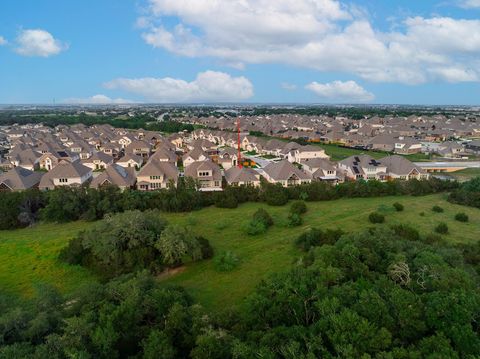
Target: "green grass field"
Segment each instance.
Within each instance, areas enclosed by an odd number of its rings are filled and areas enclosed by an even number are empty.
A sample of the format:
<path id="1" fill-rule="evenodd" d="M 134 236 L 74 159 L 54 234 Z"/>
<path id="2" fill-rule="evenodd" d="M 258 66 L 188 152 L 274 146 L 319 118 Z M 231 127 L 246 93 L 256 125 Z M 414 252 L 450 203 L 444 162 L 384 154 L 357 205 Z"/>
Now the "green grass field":
<path id="1" fill-rule="evenodd" d="M 467 181 L 475 177 L 476 177 L 480 176 L 480 168 L 468 168 L 466 169 L 454 172 L 448 173 L 448 175 L 461 182 Z"/>
<path id="2" fill-rule="evenodd" d="M 382 158 L 391 154 L 392 153 L 377 151 L 373 151 L 358 149 L 344 147 L 334 144 L 317 144 L 325 149 L 326 154 L 330 156 L 332 161 L 339 161 L 344 159 L 353 155 L 366 154 L 371 156 L 376 159 Z M 422 161 L 429 161 L 430 157 L 422 153 L 416 153 L 418 154 L 404 155 L 403 156 L 411 161 L 417 162 Z"/>
<path id="3" fill-rule="evenodd" d="M 238 304 L 263 278 L 272 273 L 288 269 L 300 255 L 292 244 L 296 236 L 313 225 L 323 228 L 340 228 L 346 231 L 358 231 L 373 225 L 368 222 L 369 212 L 378 210 L 386 215 L 386 224 L 411 223 L 424 234 L 432 232 L 437 223 L 441 221 L 448 223 L 451 233 L 445 236 L 454 242 L 472 242 L 480 238 L 480 210 L 451 204 L 444 199 L 445 195 L 432 195 L 423 197 L 400 197 L 362 198 L 308 203 L 308 211 L 304 216 L 304 226 L 293 228 L 286 227 L 286 222 L 289 206 L 273 207 L 256 203 L 247 203 L 236 209 L 219 209 L 213 207 L 190 213 L 180 214 L 164 214 L 169 222 L 193 227 L 195 232 L 209 239 L 217 253 L 224 250 L 233 251 L 241 260 L 240 266 L 232 272 L 226 273 L 216 272 L 212 260 L 188 264 L 172 273 L 160 275 L 158 279 L 167 284 L 183 285 L 198 300 L 208 308 Z M 26 296 L 32 295 L 35 283 L 42 282 L 53 283 L 65 293 L 82 284 L 96 279 L 81 267 L 64 265 L 56 260 L 58 252 L 77 232 L 89 226 L 88 222 L 77 222 L 63 225 L 41 224 L 33 228 L 11 231 L 0 231 L 0 289 Z M 244 234 L 244 227 L 258 207 L 265 207 L 275 220 L 275 225 L 262 235 L 252 237 Z M 470 222 L 461 224 L 452 218 L 458 211 L 469 214 Z M 398 201 L 405 206 L 404 212 L 394 212 L 392 204 Z M 442 213 L 434 213 L 430 208 L 437 204 L 446 210 Z"/>

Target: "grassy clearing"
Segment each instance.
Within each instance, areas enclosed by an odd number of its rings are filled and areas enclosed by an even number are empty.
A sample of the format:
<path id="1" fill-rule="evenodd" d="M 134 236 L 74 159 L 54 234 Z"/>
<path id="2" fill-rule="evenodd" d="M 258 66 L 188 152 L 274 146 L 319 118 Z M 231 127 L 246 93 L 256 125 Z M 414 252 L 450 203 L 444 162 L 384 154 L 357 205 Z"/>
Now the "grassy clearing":
<path id="1" fill-rule="evenodd" d="M 304 226 L 292 228 L 286 226 L 289 206 L 273 207 L 257 203 L 247 203 L 236 209 L 219 209 L 213 207 L 190 213 L 180 214 L 164 214 L 169 222 L 189 226 L 209 240 L 217 253 L 228 250 L 236 254 L 240 260 L 240 266 L 231 272 L 219 272 L 215 270 L 212 260 L 189 264 L 171 274 L 164 274 L 158 278 L 166 284 L 182 285 L 208 308 L 238 304 L 262 279 L 275 272 L 288 269 L 300 254 L 292 244 L 297 235 L 313 225 L 322 228 L 340 228 L 346 231 L 357 231 L 372 226 L 368 219 L 369 212 L 378 211 L 386 216 L 386 222 L 380 226 L 399 223 L 408 223 L 414 225 L 423 234 L 431 233 L 439 222 L 448 223 L 450 234 L 445 237 L 456 243 L 478 241 L 480 230 L 480 210 L 451 204 L 444 199 L 444 194 L 422 197 L 394 197 L 345 199 L 333 201 L 308 203 L 308 211 L 304 216 Z M 42 224 L 32 228 L 13 231 L 0 231 L 0 289 L 28 296 L 32 294 L 34 285 L 41 281 L 55 284 L 65 293 L 81 284 L 96 279 L 83 268 L 61 264 L 56 259 L 59 250 L 79 231 L 86 228 L 89 224 L 82 222 L 60 225 Z M 247 236 L 243 230 L 253 214 L 260 207 L 266 208 L 274 219 L 275 225 L 264 234 L 257 236 Z M 467 224 L 453 220 L 457 212 L 464 212 L 471 218 Z M 392 205 L 396 201 L 406 206 L 403 212 L 396 212 Z M 444 213 L 435 213 L 431 209 L 436 204 L 444 209 Z"/>
<path id="2" fill-rule="evenodd" d="M 367 150 L 342 147 L 338 145 L 334 144 L 319 144 L 331 158 L 331 159 L 335 161 L 339 161 L 344 159 L 353 155 L 366 154 L 371 156 L 376 159 L 379 159 L 389 155 L 391 155 L 391 153 L 379 151 L 373 151 Z M 401 155 L 403 156 L 411 161 L 427 161 L 431 160 L 430 157 L 422 153 L 416 153 L 418 154 L 405 155 Z"/>
<path id="3" fill-rule="evenodd" d="M 480 168 L 469 168 L 462 170 L 454 172 L 448 173 L 448 175 L 452 177 L 461 182 L 467 181 L 473 178 L 480 176 Z"/>

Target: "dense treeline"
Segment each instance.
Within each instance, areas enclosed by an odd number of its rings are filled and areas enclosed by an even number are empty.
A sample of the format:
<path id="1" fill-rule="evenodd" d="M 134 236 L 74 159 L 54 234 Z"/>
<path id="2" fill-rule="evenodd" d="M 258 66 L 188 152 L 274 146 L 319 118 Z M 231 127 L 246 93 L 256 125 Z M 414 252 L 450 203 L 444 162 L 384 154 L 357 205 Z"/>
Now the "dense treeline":
<path id="1" fill-rule="evenodd" d="M 480 270 L 480 244 L 452 246 L 438 238 L 434 240 L 417 236 L 403 229 L 378 228 L 355 234 L 344 234 L 317 230 L 313 236 L 317 241 L 310 246 L 302 246 L 306 259 L 299 260 L 291 269 L 265 280 L 235 309 L 218 308 L 209 314 L 180 288 L 165 287 L 145 271 L 121 276 L 104 285 L 91 284 L 66 297 L 62 297 L 52 288 L 40 286 L 38 295 L 30 302 L 23 303 L 4 296 L 0 296 L 0 358 L 144 358 L 244 359 L 259 358 L 279 359 L 320 358 L 475 358 L 480 352 L 479 322 L 480 316 L 479 276 Z M 306 243 L 303 238 L 296 243 Z"/>
<path id="2" fill-rule="evenodd" d="M 0 114 L 0 125 L 11 125 L 15 124 L 24 125 L 34 123 L 42 123 L 47 126 L 52 127 L 60 125 L 69 125 L 82 124 L 88 126 L 106 124 L 119 128 L 136 129 L 142 128 L 147 130 L 164 132 L 169 133 L 174 133 L 182 131 L 186 131 L 190 132 L 194 130 L 194 126 L 189 124 L 178 121 L 172 120 L 166 115 L 163 121 L 159 122 L 149 114 L 138 114 L 131 117 L 119 118 L 118 115 L 88 115 L 83 113 L 78 115 L 66 114 L 47 114 L 43 115 L 39 114 L 23 115 L 19 116 L 17 113 L 13 112 L 8 114 Z"/>
<path id="3" fill-rule="evenodd" d="M 458 188 L 451 192 L 449 197 L 449 201 L 459 204 L 480 208 L 480 177 L 475 178 L 461 184 Z"/>
<path id="4" fill-rule="evenodd" d="M 63 187 L 48 192 L 30 191 L 18 193 L 0 192 L 0 212 L 4 215 L 0 219 L 0 229 L 12 229 L 29 225 L 39 218 L 45 221 L 58 222 L 67 222 L 81 219 L 90 221 L 103 218 L 106 214 L 134 210 L 156 209 L 168 212 L 186 212 L 213 205 L 224 208 L 234 208 L 245 202 L 264 202 L 270 205 L 284 205 L 290 200 L 320 201 L 354 197 L 372 197 L 396 195 L 423 195 L 453 190 L 458 187 L 458 182 L 443 181 L 438 179 L 382 182 L 374 181 L 364 181 L 346 182 L 337 186 L 332 186 L 323 182 L 315 182 L 288 188 L 264 182 L 260 187 L 228 187 L 221 193 L 209 193 L 196 191 L 197 185 L 191 178 L 181 178 L 177 187 L 171 186 L 167 189 L 151 192 L 129 190 L 122 192 L 116 187 L 105 187 L 100 189 Z"/>

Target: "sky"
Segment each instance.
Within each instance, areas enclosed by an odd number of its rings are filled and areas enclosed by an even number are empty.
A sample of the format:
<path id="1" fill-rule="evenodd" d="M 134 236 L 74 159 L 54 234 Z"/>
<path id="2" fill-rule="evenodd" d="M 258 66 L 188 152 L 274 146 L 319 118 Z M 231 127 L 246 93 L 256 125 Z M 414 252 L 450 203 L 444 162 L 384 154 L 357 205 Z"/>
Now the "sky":
<path id="1" fill-rule="evenodd" d="M 157 103 L 325 103 L 456 105 L 480 105 L 480 0 L 368 0 L 358 1 L 314 0 L 6 0 L 0 1 L 0 104 Z"/>

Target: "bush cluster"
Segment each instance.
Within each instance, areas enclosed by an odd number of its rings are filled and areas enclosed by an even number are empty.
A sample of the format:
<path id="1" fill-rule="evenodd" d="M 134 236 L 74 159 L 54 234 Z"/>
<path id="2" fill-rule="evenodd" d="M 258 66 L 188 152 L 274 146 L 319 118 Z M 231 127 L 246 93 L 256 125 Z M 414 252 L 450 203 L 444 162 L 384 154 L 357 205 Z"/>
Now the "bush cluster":
<path id="1" fill-rule="evenodd" d="M 373 212 L 369 214 L 369 221 L 374 224 L 384 223 L 385 221 L 385 216 L 382 214 L 377 212 Z"/>
<path id="2" fill-rule="evenodd" d="M 306 203 L 303 201 L 296 201 L 291 205 L 288 217 L 288 225 L 292 227 L 296 226 L 300 226 L 303 222 L 302 214 L 306 213 L 307 209 Z"/>
<path id="3" fill-rule="evenodd" d="M 252 235 L 256 235 L 261 234 L 266 232 L 269 227 L 273 225 L 273 220 L 269 214 L 264 208 L 259 208 L 253 215 L 251 221 L 247 224 L 246 230 L 247 234 Z"/>
<path id="4" fill-rule="evenodd" d="M 448 234 L 449 230 L 448 225 L 446 223 L 442 222 L 435 227 L 435 232 L 439 233 L 440 234 Z"/>
<path id="5" fill-rule="evenodd" d="M 224 272 L 228 272 L 233 270 L 238 267 L 240 261 L 236 254 L 230 251 L 226 251 L 221 253 L 216 256 L 215 257 L 213 261 L 214 265 L 214 267 L 217 271 Z"/>
<path id="6" fill-rule="evenodd" d="M 444 212 L 444 209 L 441 207 L 437 205 L 436 205 L 432 207 L 432 211 L 437 213 L 441 213 Z"/>
<path id="7" fill-rule="evenodd" d="M 468 222 L 469 220 L 469 219 L 468 215 L 462 212 L 461 213 L 457 213 L 455 216 L 455 220 L 459 221 L 460 222 Z"/>
<path id="8" fill-rule="evenodd" d="M 399 212 L 404 210 L 404 206 L 400 203 L 399 202 L 395 202 L 393 205 L 393 206 L 397 212 Z"/>

